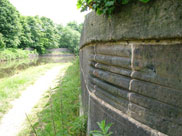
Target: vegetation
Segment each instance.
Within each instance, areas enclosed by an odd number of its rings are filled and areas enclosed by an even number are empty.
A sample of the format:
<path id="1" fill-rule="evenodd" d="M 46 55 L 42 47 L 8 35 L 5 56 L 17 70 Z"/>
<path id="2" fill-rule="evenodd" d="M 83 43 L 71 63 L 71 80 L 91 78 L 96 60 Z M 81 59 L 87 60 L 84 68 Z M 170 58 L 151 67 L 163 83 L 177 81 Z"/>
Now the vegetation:
<path id="1" fill-rule="evenodd" d="M 117 9 L 119 9 L 122 5 L 127 4 L 130 2 L 135 1 L 140 1 L 144 3 L 146 3 L 150 1 L 151 0 L 77 0 L 77 6 L 80 10 L 81 8 L 81 11 L 85 11 L 89 9 L 94 9 L 92 10 L 96 11 L 96 13 L 100 15 L 101 14 L 107 15 L 111 15 L 117 11 Z"/>
<path id="2" fill-rule="evenodd" d="M 23 58 L 28 58 L 30 54 L 37 54 L 36 50 L 32 51 L 18 49 L 12 48 L 6 48 L 8 49 L 2 48 L 4 49 L 0 49 L 0 62 L 6 60 L 11 60 Z"/>
<path id="3" fill-rule="evenodd" d="M 79 24 L 76 23 L 78 22 L 72 21 L 74 22 L 70 22 L 66 25 L 72 28 L 74 30 L 79 32 L 80 34 L 81 32 L 83 27 L 83 23 Z"/>
<path id="4" fill-rule="evenodd" d="M 112 134 L 112 132 L 109 132 L 109 130 L 112 125 L 113 124 L 107 124 L 107 126 L 104 119 L 103 121 L 99 122 L 97 122 L 98 126 L 99 126 L 100 130 L 95 130 L 90 132 L 91 136 L 111 136 Z"/>
<path id="5" fill-rule="evenodd" d="M 11 106 L 10 101 L 14 100 L 14 99 L 19 97 L 23 89 L 31 84 L 33 84 L 35 80 L 43 74 L 49 69 L 54 66 L 56 65 L 54 64 L 46 64 L 48 65 L 43 65 L 35 67 L 31 67 L 20 73 L 13 76 L 0 79 L 0 120 L 2 117 L 8 110 Z"/>
<path id="6" fill-rule="evenodd" d="M 68 48 L 74 53 L 78 53 L 78 48 L 80 37 L 80 33 L 82 28 L 82 24 L 78 24 L 75 22 L 71 22 L 65 27 L 55 24 L 51 19 L 44 17 L 34 16 L 36 17 L 28 16 L 21 16 L 20 14 L 12 4 L 7 0 L 1 0 L 0 3 L 0 49 L 9 48 L 15 48 L 24 49 L 28 47 L 35 49 L 40 54 L 44 54 L 46 51 L 46 49 L 56 48 L 60 47 L 64 47 Z"/>
<path id="7" fill-rule="evenodd" d="M 79 69 L 78 58 L 77 60 L 67 66 L 64 71 L 66 71 L 64 76 L 60 79 L 58 86 L 54 88 L 47 91 L 47 92 L 37 105 L 34 107 L 32 113 L 28 115 L 29 122 L 28 120 L 27 120 L 24 127 L 20 133 L 19 136 L 28 136 L 32 135 L 36 132 L 37 136 L 85 136 L 86 126 L 86 122 L 85 117 L 81 116 L 80 118 L 79 114 L 79 110 L 80 104 L 79 105 L 80 83 L 80 78 Z"/>
<path id="8" fill-rule="evenodd" d="M 79 48 L 79 46 L 75 46 L 75 45 L 79 45 L 80 37 L 80 33 L 77 31 L 73 29 L 69 26 L 65 26 L 67 27 L 63 28 L 62 32 L 63 32 L 59 40 L 61 47 L 67 48 L 71 50 L 73 53 L 78 54 Z"/>
<path id="9" fill-rule="evenodd" d="M 15 48 L 17 48 L 20 43 L 19 37 L 21 33 L 21 29 L 20 19 L 20 15 L 19 13 L 13 5 L 7 0 L 0 0 L 0 32 L 0 47 Z"/>

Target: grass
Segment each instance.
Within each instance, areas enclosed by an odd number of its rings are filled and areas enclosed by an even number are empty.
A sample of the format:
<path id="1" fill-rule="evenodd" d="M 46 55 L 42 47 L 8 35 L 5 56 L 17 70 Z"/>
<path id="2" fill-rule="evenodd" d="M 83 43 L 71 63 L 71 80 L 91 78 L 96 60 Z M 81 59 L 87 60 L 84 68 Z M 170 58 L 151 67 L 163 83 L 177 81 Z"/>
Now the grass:
<path id="1" fill-rule="evenodd" d="M 22 91 L 28 86 L 32 84 L 36 81 L 36 79 L 42 75 L 49 69 L 56 65 L 57 64 L 45 64 L 47 65 L 42 65 L 34 67 L 31 67 L 21 72 L 20 73 L 13 76 L 0 79 L 0 120 L 4 114 L 11 108 L 11 104 L 10 102 L 15 99 L 19 97 Z"/>
<path id="2" fill-rule="evenodd" d="M 5 49 L 0 49 L 0 61 L 4 61 L 17 59 L 24 58 L 28 58 L 30 54 L 37 54 L 37 52 L 35 51 L 31 51 L 19 49 L 9 48 Z"/>
<path id="3" fill-rule="evenodd" d="M 47 91 L 39 102 L 33 109 L 31 113 L 27 116 L 29 120 L 26 120 L 22 129 L 18 136 L 36 136 L 34 135 L 41 136 L 86 136 L 85 132 L 86 130 L 86 121 L 85 117 L 81 116 L 79 116 L 79 109 L 80 105 L 79 101 L 80 89 L 80 77 L 78 59 L 72 63 L 69 67 L 64 70 L 66 70 L 65 74 L 59 81 L 60 83 L 54 88 Z M 36 131 L 36 135 L 34 131 L 34 129 Z"/>

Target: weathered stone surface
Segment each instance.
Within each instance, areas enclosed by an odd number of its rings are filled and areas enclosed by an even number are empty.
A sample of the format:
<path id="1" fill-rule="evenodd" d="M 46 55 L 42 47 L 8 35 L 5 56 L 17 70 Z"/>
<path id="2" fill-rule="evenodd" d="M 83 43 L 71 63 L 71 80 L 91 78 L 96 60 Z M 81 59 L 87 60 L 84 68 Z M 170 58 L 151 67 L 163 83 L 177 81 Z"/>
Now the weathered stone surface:
<path id="1" fill-rule="evenodd" d="M 118 14 L 114 15 L 110 18 L 105 17 L 97 15 L 93 12 L 90 13 L 86 16 L 84 24 L 84 30 L 81 37 L 81 47 L 89 43 L 99 41 L 110 41 L 127 40 L 150 39 L 156 39 L 160 40 L 163 39 L 180 38 L 181 40 L 182 34 L 182 0 L 165 0 L 165 2 L 162 0 L 158 0 L 156 1 L 152 1 L 147 4 L 143 4 L 139 2 L 134 2 L 130 4 L 123 6 L 121 10 Z"/>
<path id="2" fill-rule="evenodd" d="M 114 102 L 121 104 L 119 105 L 128 104 L 124 106 L 126 109 L 130 109 L 132 111 L 129 107 L 129 100 L 131 105 L 136 104 L 140 106 L 138 107 L 143 107 L 143 109 L 147 110 L 156 116 L 158 116 L 158 118 L 165 118 L 166 121 L 173 122 L 179 125 L 182 125 L 182 111 L 180 108 L 178 109 L 174 107 L 161 102 L 151 98 L 144 95 L 140 95 L 133 92 L 132 92 L 118 88 L 112 85 L 105 83 L 102 81 L 95 78 L 89 78 L 89 79 L 95 86 L 95 92 L 98 97 L 100 97 L 97 92 L 99 92 L 106 96 L 104 97 L 102 97 L 100 98 L 106 101 L 106 100 L 106 97 L 110 99 L 107 101 L 109 104 L 113 105 L 113 101 Z M 118 109 L 120 109 L 120 107 L 115 104 L 114 107 Z M 126 113 L 126 110 L 122 110 L 122 112 Z M 147 117 L 146 113 L 145 116 Z M 137 118 L 136 118 L 136 119 L 140 120 Z"/>
<path id="3" fill-rule="evenodd" d="M 81 50 L 80 50 L 79 54 L 80 58 L 80 62 L 81 78 L 82 81 L 80 81 L 84 84 L 81 84 L 82 90 L 81 97 L 82 95 L 82 100 L 83 110 L 86 115 L 88 111 L 88 104 L 89 100 L 88 102 L 89 95 L 87 87 L 88 82 L 88 78 L 89 74 L 88 76 L 90 62 L 88 61 L 90 57 L 90 55 L 88 55 L 93 53 L 93 47 L 89 46 L 91 47 L 87 47 Z"/>
<path id="4" fill-rule="evenodd" d="M 129 78 L 125 78 L 124 76 L 119 75 L 109 72 L 101 71 L 103 70 L 93 69 L 91 67 L 90 71 L 90 75 L 91 74 L 96 77 L 101 79 L 102 80 L 106 81 L 113 84 L 117 86 L 119 86 L 123 88 L 129 89 L 130 78 L 129 80 Z"/>
<path id="5" fill-rule="evenodd" d="M 134 45 L 133 61 L 134 63 L 134 70 L 138 71 L 140 71 L 133 74 L 133 78 L 136 78 L 153 82 L 164 85 L 168 87 L 174 88 L 180 90 L 182 89 L 182 71 L 181 73 L 182 65 L 181 61 L 182 59 L 182 43 L 178 44 L 174 44 L 170 43 L 166 45 L 157 45 L 157 48 L 155 44 L 139 45 Z"/>
<path id="6" fill-rule="evenodd" d="M 92 62 L 91 65 L 96 68 L 107 71 L 111 71 L 110 72 L 122 75 L 126 76 L 130 76 L 131 74 L 131 70 L 126 69 L 124 68 L 116 67 L 111 65 L 107 65 L 99 63 Z"/>
<path id="7" fill-rule="evenodd" d="M 171 136 L 175 135 L 176 136 L 181 136 L 182 130 L 182 126 L 171 121 L 171 120 L 165 118 L 167 117 L 160 116 L 151 112 L 149 111 L 151 110 L 146 109 L 135 104 L 131 104 L 129 105 L 130 113 L 129 111 L 130 116 L 140 122 L 142 122 L 142 123 L 147 125 L 155 129 L 160 131 L 161 132 L 166 133 Z"/>
<path id="8" fill-rule="evenodd" d="M 88 129 L 93 130 L 94 130 L 98 129 L 97 122 L 101 122 L 102 120 L 106 120 L 106 123 L 110 123 L 113 122 L 113 126 L 111 128 L 112 131 L 114 136 L 164 136 L 166 135 L 149 128 L 148 127 L 136 122 L 132 118 L 118 114 L 118 113 L 113 111 L 93 98 L 91 96 L 89 116 L 90 120 L 89 124 L 93 124 L 89 126 L 90 128 Z"/>
<path id="9" fill-rule="evenodd" d="M 95 47 L 95 53 L 98 54 L 108 55 L 115 56 L 127 57 L 131 57 L 131 46 L 126 43 L 118 43 L 118 45 L 114 44 L 112 45 L 108 44 L 110 45 L 105 44 L 101 44 L 101 45 Z"/>
<path id="10" fill-rule="evenodd" d="M 147 4 L 138 3 L 138 2 L 124 6 L 121 10 L 121 12 L 108 19 L 105 17 L 96 15 L 92 11 L 86 18 L 84 25 L 84 29 L 81 40 L 80 47 L 80 61 L 82 84 L 82 100 L 85 114 L 88 115 L 88 131 L 98 129 L 96 122 L 103 120 L 113 124 L 111 130 L 114 134 L 114 136 L 162 136 L 166 135 L 173 136 L 181 136 L 182 132 L 182 28 L 182 0 L 166 0 L 165 2 L 162 0 L 154 0 Z"/>
<path id="11" fill-rule="evenodd" d="M 176 107 L 182 108 L 182 92 L 180 91 L 178 91 L 174 89 L 165 87 L 157 84 L 153 84 L 151 83 L 138 80 L 133 80 L 131 86 L 131 90 L 142 95 L 152 98 L 157 99 L 159 101 L 161 101 L 170 105 L 172 105 Z"/>
<path id="12" fill-rule="evenodd" d="M 109 65 L 118 66 L 125 68 L 126 68 L 130 69 L 131 67 L 131 59 L 129 58 L 119 57 L 115 56 L 103 55 L 97 54 L 95 55 L 91 55 L 90 58 L 93 62 L 94 61 L 105 64 Z"/>

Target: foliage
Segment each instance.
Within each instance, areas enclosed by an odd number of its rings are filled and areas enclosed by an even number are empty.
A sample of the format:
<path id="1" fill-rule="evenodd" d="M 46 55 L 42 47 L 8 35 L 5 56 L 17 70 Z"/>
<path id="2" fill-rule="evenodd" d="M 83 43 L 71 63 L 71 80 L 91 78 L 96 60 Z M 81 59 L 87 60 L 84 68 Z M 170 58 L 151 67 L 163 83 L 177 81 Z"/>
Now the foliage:
<path id="1" fill-rule="evenodd" d="M 42 54 L 46 52 L 46 49 L 57 48 L 58 48 L 58 40 L 59 36 L 55 25 L 50 19 L 45 17 L 41 17 L 41 18 L 37 16 L 33 17 L 29 16 L 27 17 L 22 17 L 21 22 L 24 29 L 21 37 L 21 41 L 20 48 L 23 48 L 30 47 L 37 50 L 40 54 Z"/>
<path id="2" fill-rule="evenodd" d="M 121 8 L 121 5 L 127 4 L 131 1 L 135 1 L 133 0 L 77 0 L 77 6 L 80 10 L 81 8 L 81 11 L 85 11 L 89 9 L 94 9 L 92 10 L 96 11 L 96 13 L 100 15 L 101 14 L 110 15 L 114 13 L 120 6 Z M 140 1 L 144 3 L 146 3 L 150 1 L 151 0 L 134 0 L 136 1 Z"/>
<path id="3" fill-rule="evenodd" d="M 11 60 L 23 58 L 28 58 L 30 54 L 37 54 L 37 52 L 35 51 L 22 50 L 20 49 L 9 48 L 7 49 L 0 49 L 0 61 Z"/>
<path id="4" fill-rule="evenodd" d="M 40 54 L 43 54 L 45 51 L 44 45 L 45 41 L 44 36 L 42 25 L 42 23 L 38 16 L 33 17 L 29 16 L 27 18 L 27 22 L 30 28 L 31 36 L 32 41 L 33 41 L 31 45 L 28 47 L 30 47 L 37 50 Z"/>
<path id="5" fill-rule="evenodd" d="M 4 45 L 2 46 L 5 46 L 9 48 L 17 48 L 20 43 L 19 37 L 21 33 L 20 15 L 19 13 L 13 5 L 7 0 L 0 0 L 0 32 L 1 34 L 4 38 Z"/>
<path id="6" fill-rule="evenodd" d="M 49 49 L 61 47 L 65 47 L 70 49 L 73 53 L 78 53 L 80 35 L 82 28 L 83 24 L 77 24 L 75 21 L 68 23 L 66 27 L 59 25 L 54 24 L 54 23 L 51 19 L 44 17 L 34 16 L 21 16 L 14 6 L 8 1 L 10 0 L 0 0 L 0 48 L 19 48 L 24 49 L 28 47 L 35 49 L 36 49 L 39 54 L 43 54 L 46 53 L 46 50 Z"/>
<path id="7" fill-rule="evenodd" d="M 83 23 L 79 24 L 77 22 L 74 21 L 70 22 L 66 25 L 72 28 L 74 30 L 79 31 L 77 32 L 81 33 L 83 27 Z"/>
<path id="8" fill-rule="evenodd" d="M 112 134 L 112 132 L 109 132 L 109 130 L 112 125 L 113 124 L 107 124 L 107 126 L 104 119 L 103 121 L 100 122 L 102 123 L 97 122 L 98 125 L 101 130 L 95 130 L 90 132 L 91 135 L 94 136 L 111 136 Z"/>
<path id="9" fill-rule="evenodd" d="M 32 47 L 31 46 L 33 43 L 32 37 L 30 36 L 32 36 L 31 29 L 31 28 L 28 23 L 27 18 L 28 17 L 22 16 L 20 18 L 20 22 L 22 26 L 22 32 L 20 36 L 20 42 L 21 42 L 19 46 L 17 47 L 24 49 L 28 47 Z"/>
<path id="10" fill-rule="evenodd" d="M 67 26 L 63 28 L 59 41 L 59 46 L 60 48 L 64 47 L 62 48 L 67 48 L 71 50 L 73 53 L 78 54 L 79 49 L 80 33 L 77 31 L 73 29 L 69 26 Z"/>
<path id="11" fill-rule="evenodd" d="M 58 37 L 59 39 L 58 30 L 57 31 L 56 26 L 51 19 L 44 17 L 39 18 L 41 19 L 42 23 L 42 27 L 44 35 L 45 42 L 44 45 L 45 43 L 44 47 L 47 49 L 56 48 L 58 48 Z"/>
<path id="12" fill-rule="evenodd" d="M 0 33 L 0 49 L 3 48 L 5 48 L 5 44 L 3 35 Z"/>

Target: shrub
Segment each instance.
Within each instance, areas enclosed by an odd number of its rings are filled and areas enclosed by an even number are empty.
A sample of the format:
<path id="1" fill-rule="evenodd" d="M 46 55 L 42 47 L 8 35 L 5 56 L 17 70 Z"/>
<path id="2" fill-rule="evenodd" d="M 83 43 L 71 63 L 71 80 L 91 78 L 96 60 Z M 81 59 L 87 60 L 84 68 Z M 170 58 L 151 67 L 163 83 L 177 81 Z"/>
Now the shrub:
<path id="1" fill-rule="evenodd" d="M 109 130 L 112 125 L 113 124 L 107 124 L 106 125 L 105 120 L 104 120 L 100 122 L 97 122 L 98 126 L 99 126 L 100 130 L 95 130 L 90 132 L 91 136 L 111 136 L 112 134 L 112 132 L 109 132 Z"/>
<path id="2" fill-rule="evenodd" d="M 77 6 L 80 10 L 81 8 L 81 11 L 85 11 L 89 9 L 94 9 L 92 10 L 96 11 L 96 13 L 100 15 L 101 14 L 110 15 L 114 13 L 120 6 L 121 8 L 121 5 L 127 4 L 131 1 L 134 1 L 132 0 L 78 0 L 77 2 Z M 146 3 L 150 1 L 151 0 L 136 0 L 138 1 L 142 1 L 140 2 Z"/>
<path id="3" fill-rule="evenodd" d="M 37 54 L 37 52 L 35 51 L 31 51 L 19 49 L 9 48 L 7 49 L 0 49 L 0 61 L 12 60 L 15 59 L 24 58 L 28 58 L 30 54 Z"/>

